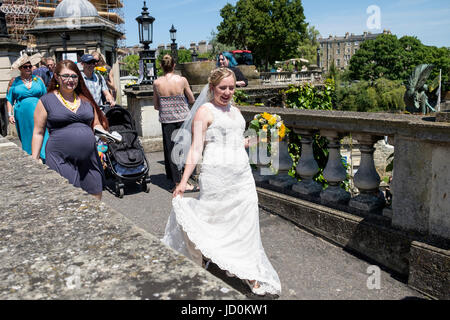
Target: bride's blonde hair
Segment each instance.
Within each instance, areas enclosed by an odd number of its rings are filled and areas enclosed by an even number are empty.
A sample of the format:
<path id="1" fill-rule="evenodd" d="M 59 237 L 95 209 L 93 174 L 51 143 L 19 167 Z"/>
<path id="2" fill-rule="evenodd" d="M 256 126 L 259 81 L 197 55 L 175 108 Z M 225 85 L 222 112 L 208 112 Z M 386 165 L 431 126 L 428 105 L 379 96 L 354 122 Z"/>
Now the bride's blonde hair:
<path id="1" fill-rule="evenodd" d="M 229 76 L 233 76 L 234 81 L 236 84 L 236 77 L 233 71 L 230 69 L 226 67 L 222 67 L 212 70 L 208 79 L 209 87 L 208 96 L 208 100 L 211 101 L 213 100 L 213 87 L 217 86 L 223 79 L 229 77 Z"/>

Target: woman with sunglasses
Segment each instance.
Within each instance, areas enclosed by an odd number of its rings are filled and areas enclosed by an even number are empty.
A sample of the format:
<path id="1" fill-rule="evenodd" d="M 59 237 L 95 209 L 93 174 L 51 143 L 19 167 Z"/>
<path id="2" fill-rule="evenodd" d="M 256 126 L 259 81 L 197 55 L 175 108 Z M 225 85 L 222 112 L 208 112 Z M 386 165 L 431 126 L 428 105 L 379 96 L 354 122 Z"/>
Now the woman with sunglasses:
<path id="1" fill-rule="evenodd" d="M 22 149 L 31 155 L 32 150 L 31 146 L 34 124 L 34 112 L 40 97 L 46 94 L 46 87 L 42 79 L 38 76 L 32 76 L 32 65 L 41 60 L 40 55 L 29 56 L 26 53 L 13 63 L 12 68 L 20 70 L 20 76 L 11 79 L 6 97 L 9 123 L 15 124 L 18 136 L 21 142 Z M 46 131 L 42 141 L 44 146 L 48 138 L 48 134 Z M 45 147 L 40 154 L 40 158 L 45 161 Z"/>
<path id="2" fill-rule="evenodd" d="M 48 87 L 49 93 L 42 97 L 38 102 L 34 116 L 35 122 L 32 145 L 32 157 L 36 160 L 41 149 L 45 128 L 46 126 L 49 132 L 49 137 L 46 149 L 47 158 L 46 163 L 49 167 L 68 179 L 71 184 L 82 189 L 100 200 L 105 180 L 102 166 L 98 155 L 93 128 L 108 129 L 108 124 L 104 115 L 94 100 L 82 77 L 81 73 L 75 63 L 69 60 L 64 60 L 57 63 L 54 75 Z"/>

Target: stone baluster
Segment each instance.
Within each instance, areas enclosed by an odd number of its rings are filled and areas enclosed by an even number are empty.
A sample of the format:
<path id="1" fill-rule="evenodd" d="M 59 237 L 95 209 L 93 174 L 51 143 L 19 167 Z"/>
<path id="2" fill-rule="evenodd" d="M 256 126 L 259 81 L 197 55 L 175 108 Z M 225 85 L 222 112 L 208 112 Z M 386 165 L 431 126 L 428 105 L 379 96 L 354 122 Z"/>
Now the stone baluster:
<path id="1" fill-rule="evenodd" d="M 278 173 L 274 176 L 270 177 L 269 182 L 272 185 L 282 188 L 290 188 L 298 180 L 292 177 L 288 173 L 293 166 L 293 162 L 288 150 L 288 143 L 286 139 L 280 142 L 271 142 L 271 152 L 272 166 Z"/>
<path id="2" fill-rule="evenodd" d="M 318 164 L 314 158 L 313 149 L 313 143 L 314 139 L 315 131 L 309 130 L 304 130 L 294 129 L 294 133 L 301 135 L 301 156 L 298 163 L 296 167 L 296 172 L 298 173 L 302 180 L 298 182 L 292 186 L 292 190 L 302 195 L 309 196 L 319 196 L 322 190 L 322 186 L 318 183 L 313 180 L 313 178 L 319 170 Z"/>
<path id="3" fill-rule="evenodd" d="M 326 137 L 329 141 L 328 146 L 329 157 L 325 168 L 323 174 L 329 185 L 327 189 L 323 190 L 320 195 L 321 203 L 325 205 L 342 204 L 347 204 L 350 199 L 350 194 L 340 187 L 340 183 L 346 179 L 347 173 L 342 161 L 340 151 L 340 135 L 337 131 L 321 130 L 320 132 L 322 136 Z"/>
<path id="4" fill-rule="evenodd" d="M 375 168 L 374 157 L 374 150 L 375 152 L 374 144 L 379 140 L 384 138 L 381 136 L 375 136 L 367 134 L 354 134 L 353 137 L 359 142 L 361 155 L 360 166 L 353 179 L 355 185 L 361 194 L 350 200 L 349 205 L 351 207 L 362 211 L 368 213 L 379 211 L 385 206 L 385 199 L 383 193 L 379 190 L 380 178 Z"/>
<path id="5" fill-rule="evenodd" d="M 249 157 L 250 163 L 256 165 L 256 170 L 253 171 L 253 175 L 256 182 L 262 182 L 267 181 L 272 173 L 270 166 L 270 155 L 268 154 L 267 147 L 268 146 L 267 142 L 260 142 L 255 146 L 249 148 Z"/>

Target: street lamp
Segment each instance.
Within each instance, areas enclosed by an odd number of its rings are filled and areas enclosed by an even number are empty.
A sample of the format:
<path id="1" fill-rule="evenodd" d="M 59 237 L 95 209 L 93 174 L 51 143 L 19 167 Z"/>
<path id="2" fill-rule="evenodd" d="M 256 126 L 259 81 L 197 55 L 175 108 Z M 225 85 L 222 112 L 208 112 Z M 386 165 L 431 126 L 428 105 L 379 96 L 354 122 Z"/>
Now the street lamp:
<path id="1" fill-rule="evenodd" d="M 155 66 L 156 56 L 155 54 L 156 50 L 151 50 L 149 46 L 153 41 L 153 23 L 155 20 L 155 18 L 149 15 L 148 9 L 146 5 L 146 1 L 144 1 L 144 7 L 143 5 L 141 16 L 137 17 L 139 36 L 139 42 L 144 45 L 144 50 L 140 52 L 140 70 L 142 66 L 143 73 L 138 82 L 138 84 L 147 84 L 151 85 L 156 78 L 156 70 Z"/>
<path id="2" fill-rule="evenodd" d="M 175 29 L 173 23 L 172 26 L 170 30 L 169 29 L 170 35 L 170 37 L 172 41 L 171 48 L 172 57 L 173 57 L 175 63 L 177 63 L 178 59 L 177 49 L 176 38 L 176 34 L 177 30 Z"/>
<path id="3" fill-rule="evenodd" d="M 198 57 L 198 53 L 196 51 L 194 47 L 192 54 L 191 53 L 192 59 L 193 60 L 191 61 L 196 62 Z"/>

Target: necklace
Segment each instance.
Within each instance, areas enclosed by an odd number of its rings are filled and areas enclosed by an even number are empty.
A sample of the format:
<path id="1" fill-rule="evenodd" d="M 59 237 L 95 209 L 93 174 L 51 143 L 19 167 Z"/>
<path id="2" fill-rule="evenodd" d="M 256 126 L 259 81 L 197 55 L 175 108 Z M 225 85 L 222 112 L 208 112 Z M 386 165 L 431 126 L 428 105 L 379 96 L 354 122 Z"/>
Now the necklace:
<path id="1" fill-rule="evenodd" d="M 73 111 L 78 108 L 77 103 L 77 101 L 76 96 L 74 91 L 73 94 L 74 100 L 73 102 L 69 102 L 65 100 L 60 91 L 58 91 L 58 93 L 62 100 L 65 106 L 66 107 L 70 110 Z"/>
<path id="2" fill-rule="evenodd" d="M 30 89 L 32 84 L 32 77 L 31 77 L 27 79 L 21 77 L 22 80 L 27 88 Z"/>

